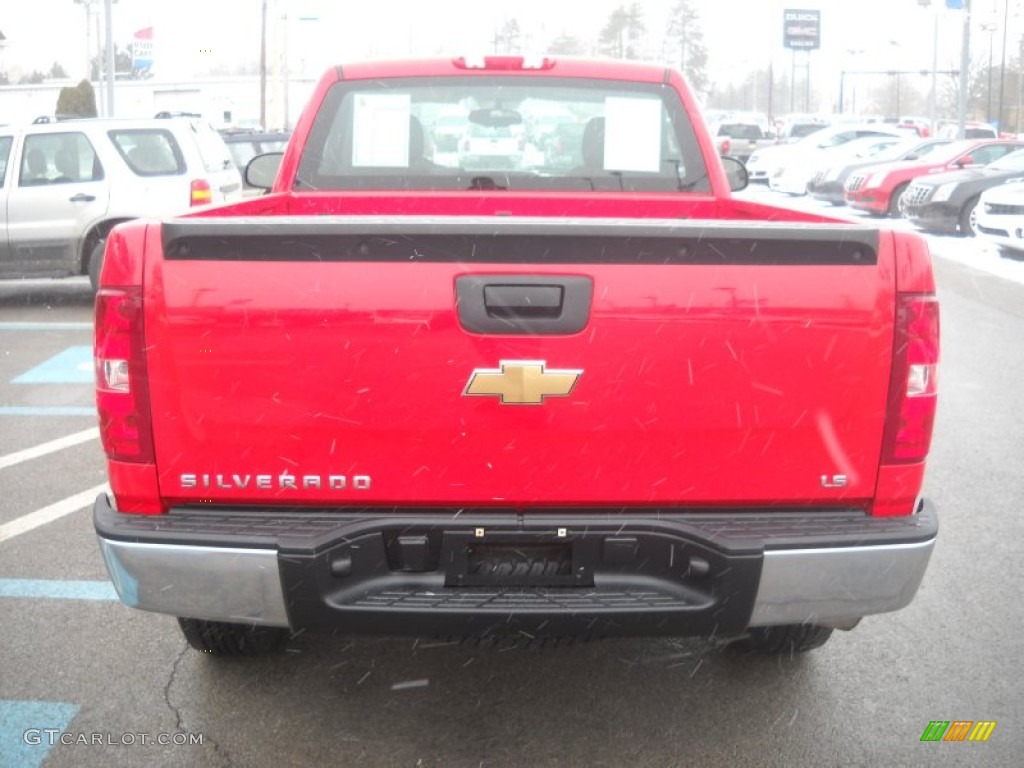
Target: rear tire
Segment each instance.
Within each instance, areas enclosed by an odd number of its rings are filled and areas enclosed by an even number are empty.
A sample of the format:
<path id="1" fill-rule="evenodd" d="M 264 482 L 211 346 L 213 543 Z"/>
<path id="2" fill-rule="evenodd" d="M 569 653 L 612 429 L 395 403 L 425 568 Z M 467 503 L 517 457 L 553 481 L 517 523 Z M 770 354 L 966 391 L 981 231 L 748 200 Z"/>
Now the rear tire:
<path id="1" fill-rule="evenodd" d="M 178 621 L 186 640 L 192 648 L 202 652 L 225 657 L 249 657 L 268 653 L 279 647 L 288 636 L 288 631 L 282 628 L 240 624 L 179 617 Z"/>
<path id="2" fill-rule="evenodd" d="M 764 627 L 751 627 L 747 637 L 734 643 L 729 647 L 735 649 L 773 655 L 790 655 L 794 653 L 801 653 L 818 648 L 825 644 L 832 635 L 833 628 L 809 624 L 795 624 Z"/>
<path id="3" fill-rule="evenodd" d="M 98 291 L 100 274 L 102 266 L 105 249 L 105 239 L 99 241 L 93 246 L 88 259 L 88 274 L 93 292 Z"/>

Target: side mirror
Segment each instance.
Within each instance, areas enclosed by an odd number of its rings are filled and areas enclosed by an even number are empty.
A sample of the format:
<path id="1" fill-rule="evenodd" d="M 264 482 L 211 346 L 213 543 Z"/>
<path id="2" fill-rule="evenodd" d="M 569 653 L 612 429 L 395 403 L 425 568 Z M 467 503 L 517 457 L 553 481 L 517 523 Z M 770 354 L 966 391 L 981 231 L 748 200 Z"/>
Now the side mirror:
<path id="1" fill-rule="evenodd" d="M 244 177 L 247 184 L 252 187 L 267 190 L 272 188 L 284 154 L 280 152 L 273 152 L 258 155 L 252 158 L 246 166 Z"/>
<path id="2" fill-rule="evenodd" d="M 721 161 L 729 183 L 730 190 L 735 191 L 739 191 L 746 188 L 749 182 L 749 178 L 747 170 L 744 164 L 736 158 L 729 156 L 722 156 Z"/>
<path id="3" fill-rule="evenodd" d="M 972 156 L 968 155 L 968 156 L 962 158 L 955 163 L 960 168 L 975 164 L 975 161 Z"/>

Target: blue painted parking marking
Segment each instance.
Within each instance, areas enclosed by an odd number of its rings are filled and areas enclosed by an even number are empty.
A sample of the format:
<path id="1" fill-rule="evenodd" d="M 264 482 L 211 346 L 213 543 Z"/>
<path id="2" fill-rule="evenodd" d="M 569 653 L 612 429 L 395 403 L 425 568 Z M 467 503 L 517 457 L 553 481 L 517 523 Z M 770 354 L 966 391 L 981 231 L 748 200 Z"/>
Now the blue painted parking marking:
<path id="1" fill-rule="evenodd" d="M 75 704 L 63 702 L 0 700 L 0 768 L 36 768 L 42 765 L 51 747 L 60 743 L 60 734 L 66 731 L 80 708 Z"/>
<path id="2" fill-rule="evenodd" d="M 112 583 L 106 581 L 7 579 L 0 579 L 0 597 L 68 599 L 93 600 L 118 600 L 118 596 Z"/>
<path id="3" fill-rule="evenodd" d="M 0 416 L 96 416 L 96 411 L 94 407 L 59 406 L 47 407 L 15 406 L 0 406 Z"/>
<path id="4" fill-rule="evenodd" d="M 93 348 L 88 345 L 81 345 L 68 348 L 43 363 L 13 379 L 12 383 L 93 383 L 94 377 Z"/>

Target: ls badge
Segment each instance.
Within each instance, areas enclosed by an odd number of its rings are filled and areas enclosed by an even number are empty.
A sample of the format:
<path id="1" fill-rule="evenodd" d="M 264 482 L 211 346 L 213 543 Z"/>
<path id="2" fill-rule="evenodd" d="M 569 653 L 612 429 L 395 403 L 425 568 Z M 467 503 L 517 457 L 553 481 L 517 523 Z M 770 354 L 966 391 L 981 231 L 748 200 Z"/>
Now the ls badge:
<path id="1" fill-rule="evenodd" d="M 545 397 L 565 397 L 570 395 L 583 371 L 566 369 L 545 369 L 546 361 L 500 361 L 500 369 L 475 369 L 471 375 L 463 393 L 464 396 L 500 396 L 502 404 L 538 405 L 543 403 Z"/>

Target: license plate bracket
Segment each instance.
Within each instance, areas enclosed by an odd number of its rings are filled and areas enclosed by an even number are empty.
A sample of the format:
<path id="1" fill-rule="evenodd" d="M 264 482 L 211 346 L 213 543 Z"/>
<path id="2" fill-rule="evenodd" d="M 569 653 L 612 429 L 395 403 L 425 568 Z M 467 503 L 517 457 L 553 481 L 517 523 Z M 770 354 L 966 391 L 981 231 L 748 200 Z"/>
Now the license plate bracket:
<path id="1" fill-rule="evenodd" d="M 490 534 L 484 539 L 469 535 L 445 535 L 443 562 L 447 563 L 446 586 L 544 586 L 548 587 L 593 586 L 593 568 L 589 566 L 580 542 L 553 534 L 532 536 L 518 533 L 510 535 Z"/>

